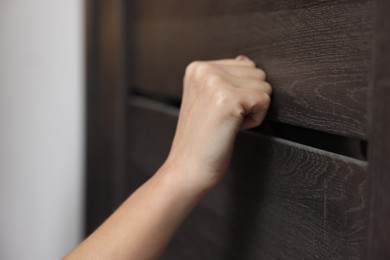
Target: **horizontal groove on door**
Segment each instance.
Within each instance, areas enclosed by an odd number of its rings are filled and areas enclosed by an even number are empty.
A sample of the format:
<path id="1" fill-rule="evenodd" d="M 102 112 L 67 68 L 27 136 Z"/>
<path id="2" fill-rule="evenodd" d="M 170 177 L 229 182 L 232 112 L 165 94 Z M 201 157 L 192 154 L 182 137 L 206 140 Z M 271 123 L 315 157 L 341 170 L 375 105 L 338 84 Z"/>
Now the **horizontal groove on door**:
<path id="1" fill-rule="evenodd" d="M 374 12 L 375 1 L 371 0 L 316 1 L 258 0 L 215 0 L 181 1 L 173 0 L 161 1 L 145 0 L 138 3 L 135 42 L 136 54 L 133 58 L 136 67 L 130 82 L 142 91 L 165 97 L 180 99 L 182 92 L 182 82 L 186 67 L 192 60 L 208 60 L 228 58 L 243 54 L 253 59 L 258 66 L 266 71 L 268 80 L 273 87 L 273 99 L 270 109 L 269 118 L 276 121 L 330 133 L 363 139 L 367 139 L 368 128 L 367 93 L 372 75 L 372 59 Z"/>
<path id="2" fill-rule="evenodd" d="M 285 123 L 275 122 L 267 119 L 261 126 L 250 131 L 252 131 L 261 133 L 265 135 L 277 137 L 323 150 L 361 160 L 367 160 L 367 141 L 356 138 L 337 135 L 311 129 L 290 125 Z"/>
<path id="3" fill-rule="evenodd" d="M 279 138 L 297 143 L 322 150 L 360 160 L 366 161 L 367 157 L 367 141 L 356 138 L 332 134 L 320 131 L 273 121 L 271 120 L 266 120 L 261 126 L 250 130 L 252 132 Z M 150 95 L 146 95 L 138 91 L 133 91 L 130 95 L 130 97 L 145 99 L 157 103 L 163 104 L 178 110 L 180 107 L 180 101 L 176 99 L 163 98 L 158 96 Z"/>
<path id="4" fill-rule="evenodd" d="M 206 260 L 224 259 L 363 259 L 366 240 L 367 196 L 367 163 L 362 161 L 319 150 L 278 138 L 270 137 L 251 131 L 244 131 L 238 135 L 229 171 L 221 183 L 206 196 L 188 217 L 176 234 L 162 259 L 202 259 Z M 126 183 L 130 192 L 136 189 L 149 178 L 158 169 L 168 156 L 177 121 L 177 109 L 149 99 L 133 97 L 128 102 L 128 123 L 127 155 L 128 171 Z"/>
<path id="5" fill-rule="evenodd" d="M 139 89 L 135 86 L 131 86 L 129 89 L 129 91 L 128 96 L 139 97 L 155 101 L 156 102 L 164 103 L 166 105 L 179 109 L 181 105 L 181 99 L 169 97 L 164 97 L 157 94 L 151 93 L 147 93 Z"/>

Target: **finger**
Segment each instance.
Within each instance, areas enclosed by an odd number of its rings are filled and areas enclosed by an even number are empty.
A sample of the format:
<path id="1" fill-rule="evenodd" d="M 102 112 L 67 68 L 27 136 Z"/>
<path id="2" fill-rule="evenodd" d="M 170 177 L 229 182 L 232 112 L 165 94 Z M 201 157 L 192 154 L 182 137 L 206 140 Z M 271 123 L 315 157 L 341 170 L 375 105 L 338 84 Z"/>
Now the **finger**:
<path id="1" fill-rule="evenodd" d="M 239 66 L 254 67 L 256 66 L 254 61 L 253 61 L 248 58 L 249 59 L 225 59 L 210 61 L 211 63 L 223 65 L 232 66 Z"/>
<path id="2" fill-rule="evenodd" d="M 242 124 L 240 129 L 247 129 L 259 126 L 263 121 L 266 115 L 268 108 L 270 104 L 270 97 L 267 93 L 263 92 L 255 92 L 250 93 L 250 91 L 247 91 L 241 95 L 243 95 L 243 100 L 246 111 L 246 115 L 245 116 Z"/>
<path id="3" fill-rule="evenodd" d="M 237 77 L 241 77 L 246 78 L 246 77 L 259 79 L 260 80 L 265 80 L 266 78 L 266 74 L 263 70 L 256 68 L 252 67 L 236 66 L 230 66 L 224 69 L 230 74 Z"/>
<path id="4" fill-rule="evenodd" d="M 256 78 L 251 78 L 235 77 L 231 77 L 229 80 L 234 86 L 243 89 L 243 91 L 247 91 L 245 90 L 248 89 L 254 90 L 258 92 L 264 92 L 269 95 L 273 94 L 272 93 L 272 89 L 271 85 L 267 82 Z"/>

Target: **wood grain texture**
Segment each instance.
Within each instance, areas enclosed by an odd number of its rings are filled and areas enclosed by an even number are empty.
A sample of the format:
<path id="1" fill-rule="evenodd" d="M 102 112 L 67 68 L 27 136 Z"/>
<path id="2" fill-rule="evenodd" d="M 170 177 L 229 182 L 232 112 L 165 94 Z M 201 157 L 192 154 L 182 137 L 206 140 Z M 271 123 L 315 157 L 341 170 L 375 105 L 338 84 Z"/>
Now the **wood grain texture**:
<path id="1" fill-rule="evenodd" d="M 390 2 L 383 0 L 377 0 L 377 12 L 375 58 L 375 75 L 370 97 L 370 105 L 372 118 L 371 120 L 369 142 L 369 162 L 370 184 L 370 204 L 369 241 L 368 246 L 369 250 L 368 259 L 375 259 L 381 260 L 390 259 L 390 141 L 389 137 L 390 131 L 390 109 L 389 105 L 390 97 L 390 14 Z"/>
<path id="2" fill-rule="evenodd" d="M 366 234 L 367 204 L 367 185 L 366 164 L 360 161 L 332 154 L 275 138 L 269 138 L 245 131 L 238 137 L 229 174 L 194 210 L 179 231 L 162 259 L 278 259 L 362 259 L 367 238 Z M 154 102 L 136 98 L 129 104 L 129 125 L 131 139 L 128 140 L 128 184 L 130 190 L 134 190 L 152 175 L 165 160 L 175 131 L 177 111 Z"/>
<path id="3" fill-rule="evenodd" d="M 333 1 L 314 0 L 310 1 L 264 0 L 221 0 L 209 1 L 205 0 L 189 1 L 170 0 L 164 1 L 144 0 L 138 2 L 136 26 L 136 77 L 132 83 L 137 87 L 138 91 L 170 98 L 181 98 L 182 79 L 186 65 L 193 60 L 205 60 L 230 57 L 234 57 L 239 54 L 246 54 L 255 60 L 268 74 L 268 78 L 274 87 L 274 93 L 270 116 L 272 120 L 338 134 L 366 139 L 367 135 L 367 112 L 366 105 L 368 81 L 372 72 L 373 0 L 349 0 Z"/>

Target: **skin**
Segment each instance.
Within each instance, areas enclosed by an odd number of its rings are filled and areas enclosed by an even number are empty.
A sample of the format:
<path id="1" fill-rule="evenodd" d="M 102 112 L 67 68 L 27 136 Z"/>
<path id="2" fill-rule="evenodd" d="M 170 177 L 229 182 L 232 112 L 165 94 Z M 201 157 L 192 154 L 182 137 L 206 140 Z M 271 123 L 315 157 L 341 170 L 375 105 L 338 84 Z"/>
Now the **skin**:
<path id="1" fill-rule="evenodd" d="M 172 237 L 183 221 L 200 199 L 222 179 L 228 168 L 236 136 L 241 129 L 248 129 L 260 125 L 266 114 L 270 103 L 271 87 L 265 80 L 265 73 L 256 67 L 254 62 L 245 56 L 240 56 L 235 59 L 231 59 L 211 61 L 197 61 L 192 63 L 187 67 L 184 79 L 182 106 L 180 112 L 176 132 L 168 158 L 154 176 L 138 189 L 93 233 L 68 255 L 64 259 L 137 259 L 142 260 L 159 259 Z"/>

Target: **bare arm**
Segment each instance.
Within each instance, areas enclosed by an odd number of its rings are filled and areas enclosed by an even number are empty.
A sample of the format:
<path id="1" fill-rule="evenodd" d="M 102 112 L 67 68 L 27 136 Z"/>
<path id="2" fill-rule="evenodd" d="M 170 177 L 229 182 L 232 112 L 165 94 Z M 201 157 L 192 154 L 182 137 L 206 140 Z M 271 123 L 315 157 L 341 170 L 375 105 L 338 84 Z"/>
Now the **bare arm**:
<path id="1" fill-rule="evenodd" d="M 270 102 L 271 87 L 265 80 L 264 72 L 255 68 L 255 64 L 245 57 L 240 56 L 236 59 L 232 59 L 202 62 L 194 62 L 187 67 L 184 83 L 183 101 L 175 136 L 168 158 L 158 172 L 135 192 L 90 236 L 64 259 L 158 259 L 161 255 L 175 232 L 189 213 L 201 198 L 222 179 L 228 168 L 235 138 L 239 130 L 258 126 L 263 120 Z"/>

